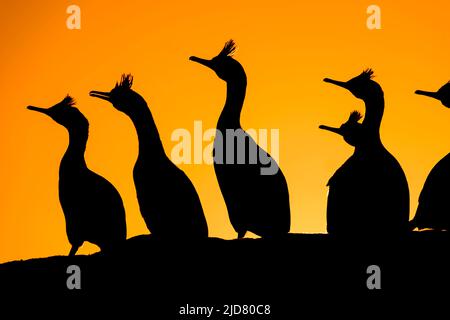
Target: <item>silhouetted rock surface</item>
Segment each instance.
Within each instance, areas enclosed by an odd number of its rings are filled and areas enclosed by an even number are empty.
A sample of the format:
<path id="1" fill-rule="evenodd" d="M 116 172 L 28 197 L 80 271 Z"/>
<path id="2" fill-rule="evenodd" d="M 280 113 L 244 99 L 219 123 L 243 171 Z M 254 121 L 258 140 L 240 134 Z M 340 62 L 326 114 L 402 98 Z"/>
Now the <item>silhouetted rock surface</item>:
<path id="1" fill-rule="evenodd" d="M 291 234 L 284 239 L 271 240 L 253 239 L 227 240 L 212 238 L 199 242 L 168 243 L 156 240 L 149 236 L 139 236 L 128 240 L 123 248 L 111 255 L 95 254 L 91 256 L 53 257 L 12 262 L 0 265 L 1 295 L 12 297 L 38 293 L 42 296 L 48 293 L 70 298 L 76 297 L 92 301 L 107 295 L 116 299 L 143 300 L 146 304 L 136 306 L 147 310 L 148 314 L 157 313 L 166 315 L 163 319 L 197 319 L 187 317 L 177 318 L 176 314 L 180 306 L 188 304 L 209 305 L 238 304 L 271 304 L 274 314 L 301 314 L 311 302 L 320 305 L 327 301 L 343 299 L 350 303 L 356 298 L 365 299 L 367 303 L 377 303 L 385 297 L 402 295 L 421 296 L 441 295 L 437 288 L 446 288 L 449 284 L 448 233 L 421 232 L 412 234 L 401 240 L 388 239 L 367 241 L 351 239 L 334 239 L 327 235 L 309 235 Z M 70 291 L 66 287 L 66 268 L 73 263 L 81 267 L 81 290 Z M 367 267 L 374 264 L 381 267 L 381 291 L 371 291 L 366 288 Z M 282 319 L 275 315 L 272 319 Z"/>

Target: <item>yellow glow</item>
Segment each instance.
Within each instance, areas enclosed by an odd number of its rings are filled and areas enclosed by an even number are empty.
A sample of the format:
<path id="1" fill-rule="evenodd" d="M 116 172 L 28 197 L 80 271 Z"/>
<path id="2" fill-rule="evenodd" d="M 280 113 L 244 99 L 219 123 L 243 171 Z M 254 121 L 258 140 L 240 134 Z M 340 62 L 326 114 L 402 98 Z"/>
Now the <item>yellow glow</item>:
<path id="1" fill-rule="evenodd" d="M 412 216 L 415 211 L 418 196 L 429 170 L 449 151 L 450 143 L 448 126 L 450 113 L 436 101 L 415 95 L 415 89 L 436 90 L 450 78 L 448 0 L 430 0 L 426 2 L 377 0 L 381 9 L 382 29 L 370 31 L 366 26 L 366 9 L 373 2 L 358 0 L 342 2 L 328 0 L 306 1 L 252 1 L 232 0 L 224 2 L 204 1 L 77 1 L 82 13 L 81 30 L 67 30 L 66 25 L 66 9 L 72 1 L 30 0 L 25 3 L 11 1 L 3 3 L 0 12 L 1 65 L 0 168 L 1 185 L 0 202 L 0 261 L 68 253 L 70 247 L 65 234 L 65 225 L 57 194 L 58 165 L 67 145 L 66 130 L 48 119 L 24 109 L 29 104 L 45 107 L 55 104 L 68 92 L 75 97 L 79 108 L 90 121 L 90 137 L 86 156 L 89 167 L 110 180 L 119 190 L 126 206 L 129 237 L 147 232 L 138 209 L 132 177 L 132 169 L 137 153 L 136 136 L 130 120 L 106 103 L 88 96 L 89 90 L 109 90 L 124 72 L 135 75 L 135 90 L 142 94 L 149 103 L 168 154 L 175 143 L 169 140 L 173 130 L 179 128 L 191 129 L 195 120 L 202 120 L 204 128 L 214 128 L 225 99 L 225 84 L 210 71 L 188 61 L 190 55 L 212 58 L 229 38 L 235 39 L 239 47 L 236 57 L 246 69 L 249 81 L 247 98 L 242 115 L 243 128 L 280 128 L 280 165 L 289 183 L 293 223 L 291 232 L 326 232 L 326 181 L 353 151 L 340 137 L 318 130 L 319 124 L 340 125 L 354 108 L 363 111 L 363 104 L 348 93 L 321 81 L 326 76 L 347 81 L 367 67 L 373 68 L 385 92 L 386 108 L 382 129 L 382 141 L 402 165 L 408 177 L 411 194 Z M 211 165 L 186 165 L 182 167 L 193 181 L 200 195 L 212 237 L 235 238 Z M 93 252 L 96 248 L 85 244 L 80 253 Z"/>

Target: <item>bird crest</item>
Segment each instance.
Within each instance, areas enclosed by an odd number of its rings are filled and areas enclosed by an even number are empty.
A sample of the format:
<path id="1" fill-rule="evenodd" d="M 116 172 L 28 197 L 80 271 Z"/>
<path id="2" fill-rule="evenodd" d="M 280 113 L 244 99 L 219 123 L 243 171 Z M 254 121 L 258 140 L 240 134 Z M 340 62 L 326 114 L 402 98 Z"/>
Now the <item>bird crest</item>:
<path id="1" fill-rule="evenodd" d="M 355 110 L 356 111 L 351 112 L 350 116 L 349 117 L 349 122 L 357 122 L 362 119 L 363 116 L 362 115 L 360 112 Z"/>
<path id="2" fill-rule="evenodd" d="M 366 69 L 357 77 L 361 77 L 359 78 L 366 80 L 370 80 L 374 78 L 374 71 L 370 68 Z"/>
<path id="3" fill-rule="evenodd" d="M 231 39 L 225 43 L 225 45 L 221 52 L 220 52 L 218 56 L 223 57 L 230 57 L 234 55 L 237 49 L 234 40 Z"/>
<path id="4" fill-rule="evenodd" d="M 71 97 L 68 93 L 65 98 L 60 102 L 60 105 L 67 106 L 67 107 L 71 107 L 75 106 L 76 103 L 73 97 Z"/>
<path id="5" fill-rule="evenodd" d="M 130 74 L 123 74 L 121 78 L 120 82 L 116 83 L 116 87 L 126 88 L 127 89 L 131 89 L 133 82 L 133 76 Z"/>

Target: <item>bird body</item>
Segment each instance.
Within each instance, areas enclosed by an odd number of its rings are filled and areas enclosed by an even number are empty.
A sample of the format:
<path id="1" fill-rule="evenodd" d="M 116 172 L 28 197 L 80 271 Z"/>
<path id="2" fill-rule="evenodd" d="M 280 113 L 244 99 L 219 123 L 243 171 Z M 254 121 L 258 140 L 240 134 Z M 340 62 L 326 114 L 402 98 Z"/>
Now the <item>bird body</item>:
<path id="1" fill-rule="evenodd" d="M 75 254 L 76 250 L 86 241 L 96 244 L 103 250 L 108 250 L 121 241 L 126 240 L 126 235 L 125 212 L 123 203 L 117 190 L 105 179 L 97 174 L 86 168 L 76 167 L 76 164 L 63 159 L 59 172 L 59 196 L 66 220 L 66 230 L 69 241 L 73 245 L 72 255 Z"/>
<path id="2" fill-rule="evenodd" d="M 427 178 L 419 197 L 419 204 L 414 218 L 411 222 L 411 228 L 425 229 L 444 230 L 450 231 L 450 157 L 450 152 L 434 166 Z"/>
<path id="3" fill-rule="evenodd" d="M 273 175 L 262 175 L 261 170 L 265 166 L 260 162 L 253 164 L 238 164 L 236 159 L 234 163 L 221 163 L 215 160 L 214 167 L 219 186 L 226 204 L 231 224 L 237 233 L 239 238 L 245 237 L 247 230 L 263 237 L 275 237 L 289 232 L 290 226 L 290 213 L 288 188 L 286 180 L 281 170 Z M 245 139 L 247 142 L 246 150 L 252 150 L 257 149 L 258 154 L 266 152 L 258 147 L 252 137 L 242 130 L 236 139 Z M 216 148 L 221 148 L 226 141 L 215 141 Z M 220 129 L 219 125 L 218 128 L 222 133 L 225 128 Z"/>
<path id="4" fill-rule="evenodd" d="M 137 160 L 133 172 L 134 181 L 136 188 L 137 196 L 141 212 L 148 228 L 154 236 L 161 238 L 183 238 L 187 239 L 198 238 L 206 238 L 208 235 L 208 228 L 199 197 L 191 181 L 182 170 L 178 168 L 167 158 L 156 163 L 147 161 L 145 156 L 140 156 Z"/>
<path id="5" fill-rule="evenodd" d="M 354 154 L 338 169 L 328 182 L 329 190 L 327 212 L 327 229 L 330 234 L 347 235 L 357 234 L 362 235 L 372 235 L 379 234 L 390 235 L 404 233 L 407 229 L 407 224 L 409 213 L 409 190 L 406 177 L 399 163 L 384 147 L 379 136 L 379 131 L 384 109 L 384 102 L 383 93 L 380 86 L 372 80 L 372 70 L 367 70 L 357 77 L 347 82 L 341 82 L 328 79 L 324 80 L 348 89 L 357 97 L 364 100 L 366 107 L 366 115 L 362 124 L 347 124 L 347 128 L 335 129 L 331 131 L 341 134 L 347 142 L 355 146 Z M 330 127 L 321 126 L 323 130 Z"/>
<path id="6" fill-rule="evenodd" d="M 434 166 L 427 178 L 419 197 L 419 202 L 415 217 L 410 223 L 410 229 L 424 229 L 445 230 L 450 231 L 450 194 L 449 190 L 450 180 L 450 152 Z M 450 82 L 443 86 L 436 92 L 429 92 L 420 90 L 416 90 L 416 94 L 428 96 L 437 99 L 446 107 L 450 109 Z"/>
<path id="7" fill-rule="evenodd" d="M 139 144 L 139 154 L 133 170 L 134 181 L 141 214 L 148 228 L 153 235 L 159 238 L 169 239 L 171 238 L 196 239 L 208 237 L 208 228 L 199 197 L 192 183 L 185 173 L 174 164 L 166 155 L 154 120 L 146 102 L 140 95 L 131 89 L 132 83 L 132 75 L 124 75 L 120 83 L 110 92 L 91 91 L 91 96 L 100 98 L 111 102 L 115 108 L 124 113 L 130 118 L 134 125 L 137 133 Z"/>
<path id="8" fill-rule="evenodd" d="M 217 130 L 220 134 L 216 135 L 214 143 L 214 167 L 219 186 L 223 196 L 228 211 L 230 222 L 240 238 L 244 237 L 248 230 L 262 237 L 278 237 L 287 234 L 290 229 L 290 217 L 289 194 L 286 180 L 276 161 L 263 149 L 257 145 L 253 138 L 241 128 L 240 116 L 246 94 L 247 78 L 244 70 L 240 63 L 231 57 L 235 50 L 235 45 L 233 41 L 228 41 L 219 55 L 211 60 L 207 60 L 194 57 L 189 58 L 214 70 L 220 78 L 227 82 L 227 96 L 225 104 L 217 124 Z"/>
<path id="9" fill-rule="evenodd" d="M 103 250 L 109 251 L 126 239 L 126 231 L 125 210 L 119 193 L 109 181 L 89 169 L 86 164 L 84 156 L 88 135 L 88 122 L 78 109 L 74 108 L 72 98 L 66 97 L 62 102 L 49 109 L 43 109 L 35 107 L 27 107 L 31 110 L 38 111 L 48 115 L 68 129 L 69 133 L 69 145 L 61 161 L 59 172 L 59 197 L 66 221 L 66 232 L 72 247 L 69 255 L 74 255 L 85 240 L 97 245 Z"/>
<path id="10" fill-rule="evenodd" d="M 367 153 L 356 151 L 336 172 L 328 182 L 329 189 L 327 213 L 327 231 L 331 234 L 349 235 L 354 234 L 371 234 L 380 233 L 393 234 L 405 231 L 408 218 L 409 206 L 409 195 L 406 178 L 397 160 L 383 148 L 376 152 Z"/>

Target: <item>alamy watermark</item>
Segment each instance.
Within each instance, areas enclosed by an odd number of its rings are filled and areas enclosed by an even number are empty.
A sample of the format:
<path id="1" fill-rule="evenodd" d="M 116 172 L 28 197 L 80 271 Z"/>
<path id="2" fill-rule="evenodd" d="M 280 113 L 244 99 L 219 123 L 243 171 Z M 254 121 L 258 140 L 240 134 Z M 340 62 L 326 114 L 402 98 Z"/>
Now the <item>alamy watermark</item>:
<path id="1" fill-rule="evenodd" d="M 381 288 L 381 270 L 379 266 L 377 265 L 371 265 L 367 267 L 366 272 L 369 276 L 366 281 L 366 285 L 369 290 L 380 290 Z"/>
<path id="2" fill-rule="evenodd" d="M 171 160 L 176 164 L 205 164 L 210 165 L 214 163 L 219 164 L 234 164 L 241 165 L 256 164 L 260 165 L 260 175 L 274 175 L 278 172 L 279 168 L 278 164 L 280 155 L 279 148 L 279 140 L 280 136 L 279 129 L 249 129 L 245 131 L 241 129 L 226 129 L 224 133 L 216 129 L 210 129 L 204 130 L 202 121 L 194 121 L 193 132 L 183 128 L 174 130 L 171 135 L 171 141 L 178 143 L 171 149 Z"/>
<path id="3" fill-rule="evenodd" d="M 367 7 L 366 13 L 369 14 L 369 15 L 366 22 L 366 25 L 369 30 L 380 30 L 381 28 L 381 8 L 377 5 L 371 5 Z"/>
<path id="4" fill-rule="evenodd" d="M 81 9 L 78 5 L 72 4 L 67 7 L 66 12 L 69 15 L 66 20 L 66 27 L 70 30 L 81 30 Z M 369 15 L 366 21 L 366 25 L 369 30 L 377 30 L 381 29 L 381 10 L 378 5 L 372 4 L 367 7 L 366 12 Z"/>
<path id="5" fill-rule="evenodd" d="M 81 10 L 79 6 L 77 5 L 71 5 L 67 7 L 66 12 L 69 15 L 66 20 L 66 27 L 70 30 L 80 30 L 81 28 Z"/>
<path id="6" fill-rule="evenodd" d="M 80 290 L 81 288 L 81 270 L 79 266 L 77 265 L 71 265 L 67 267 L 66 272 L 69 276 L 67 278 L 66 283 L 67 289 L 72 290 Z"/>

